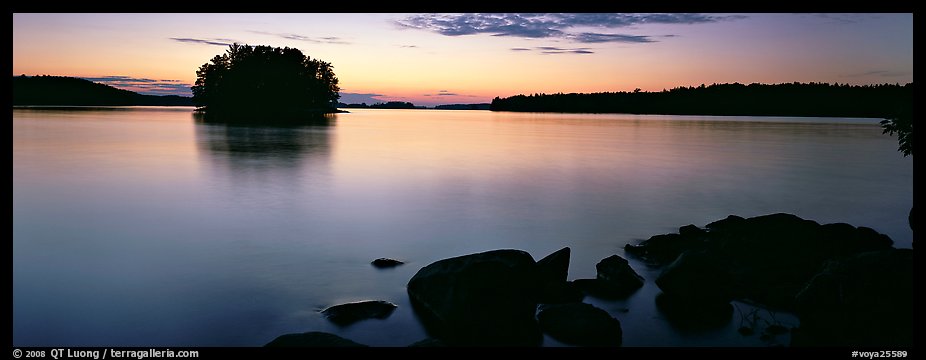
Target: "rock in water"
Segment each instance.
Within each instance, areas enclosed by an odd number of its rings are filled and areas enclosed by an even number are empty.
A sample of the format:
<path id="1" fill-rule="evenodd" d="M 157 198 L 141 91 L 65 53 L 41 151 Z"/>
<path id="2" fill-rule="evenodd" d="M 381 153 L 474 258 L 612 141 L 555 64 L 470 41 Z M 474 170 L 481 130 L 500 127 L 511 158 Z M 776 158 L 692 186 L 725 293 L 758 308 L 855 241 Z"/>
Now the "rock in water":
<path id="1" fill-rule="evenodd" d="M 404 262 L 398 260 L 387 258 L 380 258 L 372 261 L 371 263 L 374 267 L 379 268 L 390 268 L 398 266 L 404 264 Z"/>
<path id="2" fill-rule="evenodd" d="M 535 318 L 537 285 L 536 264 L 529 253 L 519 250 L 497 250 L 440 260 L 420 269 L 408 283 L 407 290 L 413 307 L 428 331 L 434 336 L 453 346 L 535 346 L 540 344 L 542 337 Z"/>
<path id="3" fill-rule="evenodd" d="M 679 228 L 679 235 L 684 236 L 703 236 L 707 232 L 693 224 L 688 224 L 690 225 L 683 226 Z"/>
<path id="4" fill-rule="evenodd" d="M 578 302 L 583 298 L 583 294 L 571 283 L 567 281 L 570 256 L 570 247 L 565 247 L 545 257 L 537 262 L 536 270 L 539 289 L 538 302 L 550 304 L 555 303 Z"/>
<path id="5" fill-rule="evenodd" d="M 604 287 L 616 296 L 625 296 L 631 294 L 644 285 L 644 279 L 631 268 L 627 260 L 617 255 L 613 255 L 596 263 L 597 278 Z"/>
<path id="6" fill-rule="evenodd" d="M 570 253 L 571 251 L 569 247 L 565 247 L 545 257 L 537 262 L 537 275 L 541 284 L 548 283 L 564 283 L 567 281 L 570 258 Z"/>
<path id="7" fill-rule="evenodd" d="M 913 326 L 914 270 L 912 249 L 890 249 L 879 251 L 862 253 L 844 259 L 830 261 L 797 295 L 796 306 L 801 326 L 793 332 L 792 346 L 867 347 L 913 347 Z"/>
<path id="8" fill-rule="evenodd" d="M 367 347 L 367 345 L 360 344 L 333 334 L 322 332 L 308 332 L 302 333 L 287 334 L 280 336 L 263 346 L 268 347 Z"/>
<path id="9" fill-rule="evenodd" d="M 733 281 L 730 272 L 727 268 L 724 260 L 708 252 L 702 251 L 698 252 L 686 252 L 665 268 L 661 275 L 657 278 L 656 283 L 664 293 L 680 300 L 699 303 L 729 303 L 734 297 Z"/>
<path id="10" fill-rule="evenodd" d="M 681 253 L 691 250 L 699 249 L 704 247 L 704 236 L 699 233 L 693 233 L 686 230 L 686 235 L 678 234 L 669 234 L 655 235 L 638 245 L 627 244 L 624 248 L 626 253 L 637 257 L 653 265 L 661 266 L 673 262 Z"/>
<path id="11" fill-rule="evenodd" d="M 385 301 L 362 301 L 360 302 L 349 303 L 332 306 L 320 312 L 329 320 L 340 326 L 345 326 L 361 320 L 372 318 L 385 319 L 392 313 L 397 306 L 395 304 Z"/>
<path id="12" fill-rule="evenodd" d="M 722 277 L 715 279 L 709 274 L 704 276 L 694 274 L 682 277 L 688 279 L 672 283 L 667 279 L 657 283 L 667 295 L 678 296 L 679 290 L 699 298 L 697 291 L 686 291 L 685 287 L 719 286 L 729 281 L 729 292 L 736 298 L 749 300 L 762 305 L 785 310 L 793 310 L 795 295 L 821 268 L 826 261 L 864 252 L 889 249 L 893 243 L 890 238 L 869 228 L 840 223 L 822 225 L 812 220 L 806 220 L 791 214 L 778 213 L 747 218 L 732 215 L 707 225 L 708 232 L 689 224 L 679 228 L 679 234 L 656 235 L 638 245 L 627 245 L 624 250 L 653 264 L 687 268 L 697 267 Z M 700 254 L 714 259 L 693 265 L 690 258 L 683 262 L 671 263 L 680 259 L 685 254 Z M 662 278 L 678 275 L 667 269 Z"/>
<path id="13" fill-rule="evenodd" d="M 584 303 L 573 303 L 567 304 L 546 306 L 538 315 L 541 328 L 551 336 L 565 343 L 580 346 L 620 346 L 622 342 L 622 331 L 620 322 L 605 311 L 592 305 Z"/>

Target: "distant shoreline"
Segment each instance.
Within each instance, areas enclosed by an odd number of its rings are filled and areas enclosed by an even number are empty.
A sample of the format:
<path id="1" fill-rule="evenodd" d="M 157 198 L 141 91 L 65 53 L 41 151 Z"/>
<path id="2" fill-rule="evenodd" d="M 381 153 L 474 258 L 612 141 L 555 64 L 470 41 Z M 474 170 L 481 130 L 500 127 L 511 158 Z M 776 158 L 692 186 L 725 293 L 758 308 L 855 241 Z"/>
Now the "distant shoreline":
<path id="1" fill-rule="evenodd" d="M 78 78 L 58 76 L 23 76 L 12 76 L 12 106 L 19 106 L 181 106 L 194 106 L 192 98 L 174 95 L 146 95 Z"/>
<path id="2" fill-rule="evenodd" d="M 819 83 L 751 84 L 729 83 L 695 87 L 682 87 L 656 92 L 647 92 L 637 89 L 632 92 L 567 93 L 520 95 L 493 99 L 490 109 L 494 111 L 572 113 L 607 113 L 669 115 L 830 117 L 893 118 L 913 107 L 913 82 L 904 85 L 888 84 L 859 86 Z"/>

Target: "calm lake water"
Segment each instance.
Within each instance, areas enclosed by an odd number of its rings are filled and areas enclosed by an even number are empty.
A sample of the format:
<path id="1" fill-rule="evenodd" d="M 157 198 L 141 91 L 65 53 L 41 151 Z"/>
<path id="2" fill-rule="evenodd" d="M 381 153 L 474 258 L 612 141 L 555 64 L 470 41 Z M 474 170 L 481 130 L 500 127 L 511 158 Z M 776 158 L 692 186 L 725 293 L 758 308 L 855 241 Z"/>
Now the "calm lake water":
<path id="1" fill-rule="evenodd" d="M 197 122 L 190 108 L 131 107 L 102 109 L 13 109 L 13 345 L 18 346 L 260 346 L 285 333 L 324 330 L 375 346 L 403 346 L 427 337 L 409 307 L 405 285 L 418 269 L 439 259 L 500 248 L 527 249 L 537 260 L 565 246 L 573 248 L 569 279 L 595 277 L 595 264 L 628 244 L 690 224 L 702 225 L 735 214 L 746 217 L 785 211 L 823 223 L 841 222 L 870 227 L 890 236 L 898 247 L 911 247 L 912 233 L 906 221 L 912 202 L 913 161 L 897 152 L 897 138 L 881 134 L 877 119 L 856 119 L 501 113 L 483 111 L 357 110 L 332 116 L 327 125 L 282 128 L 229 126 Z M 656 270 L 631 262 L 648 281 L 638 293 L 623 302 L 585 298 L 622 321 L 625 346 L 760 346 L 788 342 L 783 338 L 765 341 L 737 334 L 738 314 L 727 328 L 690 332 L 672 325 L 654 308 Z M 317 310 L 340 303 L 368 299 L 388 300 L 400 306 L 387 320 L 367 320 L 342 329 L 321 318 Z M 379 271 L 368 262 L 383 256 L 407 261 L 407 265 Z M 781 313 L 778 320 L 796 326 L 794 318 Z M 546 346 L 560 345 L 548 337 Z"/>

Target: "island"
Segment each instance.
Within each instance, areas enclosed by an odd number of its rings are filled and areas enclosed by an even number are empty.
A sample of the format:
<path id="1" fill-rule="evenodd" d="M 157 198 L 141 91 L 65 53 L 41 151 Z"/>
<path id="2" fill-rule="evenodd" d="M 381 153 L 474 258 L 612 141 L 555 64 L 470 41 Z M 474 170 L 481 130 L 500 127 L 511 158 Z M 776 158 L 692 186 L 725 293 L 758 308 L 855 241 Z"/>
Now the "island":
<path id="1" fill-rule="evenodd" d="M 340 96 L 338 80 L 330 63 L 304 55 L 299 49 L 286 47 L 282 48 L 261 45 L 253 46 L 234 43 L 222 54 L 215 56 L 196 71 L 197 78 L 192 90 L 194 103 L 199 111 L 216 118 L 259 118 L 300 117 L 337 112 L 337 101 Z"/>

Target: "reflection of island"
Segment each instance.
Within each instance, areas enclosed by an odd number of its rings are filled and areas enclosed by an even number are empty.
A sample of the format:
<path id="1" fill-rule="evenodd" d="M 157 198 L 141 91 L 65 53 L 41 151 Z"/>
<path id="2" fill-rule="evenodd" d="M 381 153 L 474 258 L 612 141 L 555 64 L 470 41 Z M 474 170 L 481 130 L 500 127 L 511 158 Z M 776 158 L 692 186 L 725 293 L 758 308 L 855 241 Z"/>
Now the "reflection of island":
<path id="1" fill-rule="evenodd" d="M 261 125 L 237 122 L 232 123 L 220 122 L 199 113 L 194 113 L 196 137 L 203 164 L 216 176 L 227 178 L 233 184 L 267 181 L 284 181 L 289 183 L 284 186 L 297 185 L 296 181 L 304 177 L 302 173 L 304 168 L 312 168 L 307 174 L 316 174 L 321 173 L 316 167 L 321 166 L 325 169 L 330 151 L 329 136 L 334 124 L 334 115 L 320 115 L 298 125 L 286 122 L 290 125 L 269 126 L 266 121 L 261 121 Z"/>

